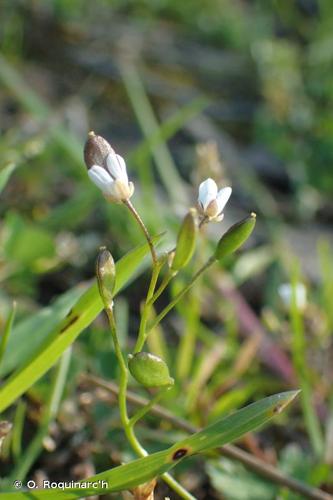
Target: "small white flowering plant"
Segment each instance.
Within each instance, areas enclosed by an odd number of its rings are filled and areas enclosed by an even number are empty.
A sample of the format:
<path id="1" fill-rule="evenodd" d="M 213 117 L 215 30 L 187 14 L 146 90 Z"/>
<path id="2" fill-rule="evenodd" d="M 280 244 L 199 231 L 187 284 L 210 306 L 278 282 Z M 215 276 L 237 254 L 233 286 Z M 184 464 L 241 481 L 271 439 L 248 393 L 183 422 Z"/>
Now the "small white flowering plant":
<path id="1" fill-rule="evenodd" d="M 224 443 L 223 433 L 228 425 L 228 418 L 175 445 L 161 456 L 155 465 L 149 468 L 154 455 L 149 455 L 135 434 L 135 426 L 172 387 L 174 382 L 166 362 L 158 356 L 145 350 L 148 335 L 154 335 L 154 330 L 168 313 L 195 284 L 201 275 L 217 262 L 236 251 L 250 236 L 255 226 L 256 218 L 254 213 L 229 228 L 221 237 L 213 253 L 189 281 L 164 308 L 158 315 L 152 318 L 151 314 L 154 304 L 174 277 L 188 265 L 195 251 L 198 234 L 203 225 L 213 222 L 221 222 L 225 216 L 223 212 L 232 193 L 231 186 L 222 187 L 219 191 L 215 181 L 209 177 L 199 185 L 197 207 L 189 209 L 180 226 L 175 247 L 166 253 L 158 254 L 155 244 L 142 219 L 130 201 L 134 191 L 133 183 L 129 182 L 125 162 L 103 138 L 90 132 L 85 148 L 85 160 L 89 176 L 109 202 L 123 203 L 134 217 L 144 234 L 151 254 L 152 268 L 151 280 L 141 314 L 140 324 L 133 352 L 127 355 L 121 350 L 117 331 L 117 323 L 114 314 L 114 293 L 117 276 L 117 269 L 111 254 L 106 248 L 102 248 L 98 256 L 96 270 L 99 291 L 108 319 L 120 370 L 119 391 L 118 397 L 120 416 L 125 434 L 134 451 L 143 458 L 137 461 L 137 468 L 148 465 L 140 480 L 139 475 L 133 475 L 133 482 L 128 478 L 133 498 L 153 498 L 156 481 L 160 476 L 181 498 L 194 498 L 167 472 L 174 464 L 186 457 Z M 294 391 L 273 396 L 239 411 L 238 416 L 246 411 L 255 412 L 261 407 L 263 411 L 262 416 L 264 420 L 273 415 L 291 401 L 297 392 Z M 139 385 L 153 392 L 150 400 L 133 415 L 129 415 L 127 404 L 127 391 L 130 374 Z M 243 413 L 241 433 L 253 428 L 249 416 Z M 232 434 L 238 434 L 237 428 L 230 419 L 230 429 Z M 159 283 L 159 277 L 163 273 L 164 276 Z M 258 422 L 264 421 L 260 416 Z"/>
<path id="2" fill-rule="evenodd" d="M 219 190 L 214 180 L 209 177 L 200 184 L 197 197 L 193 199 L 195 207 L 189 207 L 185 216 L 180 223 L 176 240 L 167 251 L 159 253 L 157 244 L 161 236 L 151 236 L 133 202 L 134 184 L 129 180 L 125 161 L 103 137 L 90 131 L 84 150 L 84 158 L 90 180 L 100 189 L 107 203 L 121 203 L 140 228 L 145 240 L 141 246 L 132 250 L 115 263 L 111 253 L 107 248 L 101 247 L 96 260 L 96 272 L 97 282 L 92 284 L 69 310 L 65 318 L 55 325 L 51 335 L 31 360 L 6 381 L 0 390 L 0 411 L 6 409 L 53 365 L 62 354 L 61 377 L 66 367 L 66 353 L 81 331 L 92 323 L 98 314 L 104 309 L 106 314 L 119 370 L 119 380 L 113 382 L 113 390 L 117 395 L 121 425 L 128 442 L 137 456 L 135 460 L 99 473 L 64 489 L 21 491 L 0 493 L 0 500 L 23 500 L 28 497 L 35 499 L 73 499 L 108 493 L 121 492 L 128 498 L 153 500 L 156 482 L 161 479 L 181 498 L 194 499 L 193 495 L 169 473 L 180 462 L 188 457 L 222 447 L 223 452 L 230 457 L 237 457 L 250 464 L 252 460 L 228 444 L 266 423 L 290 403 L 299 391 L 290 391 L 273 395 L 249 405 L 195 432 L 190 423 L 180 421 L 165 410 L 157 409 L 156 404 L 164 397 L 168 396 L 168 406 L 172 408 L 172 389 L 178 381 L 165 359 L 149 351 L 147 339 L 157 334 L 158 327 L 167 315 L 196 284 L 204 273 L 240 248 L 249 238 L 255 228 L 256 218 L 254 212 L 230 227 L 224 232 L 206 260 L 201 263 L 191 277 L 186 269 L 187 280 L 164 304 L 163 308 L 157 313 L 154 308 L 155 303 L 175 277 L 188 267 L 197 248 L 199 238 L 204 236 L 204 226 L 212 222 L 221 222 L 232 191 L 231 187 L 225 186 Z M 120 341 L 115 306 L 119 291 L 137 270 L 148 253 L 151 257 L 151 274 L 150 281 L 140 314 L 140 319 L 133 347 L 129 352 L 123 348 Z M 138 437 L 136 430 L 137 424 L 151 412 L 162 414 L 172 421 L 180 422 L 183 429 L 189 430 L 189 435 L 158 452 L 150 453 Z M 46 427 L 54 414 L 54 406 L 59 397 L 56 385 L 45 418 Z M 136 396 L 129 390 L 132 383 L 142 395 Z M 129 402 L 139 405 L 136 411 Z M 215 225 L 217 232 L 222 230 Z"/>

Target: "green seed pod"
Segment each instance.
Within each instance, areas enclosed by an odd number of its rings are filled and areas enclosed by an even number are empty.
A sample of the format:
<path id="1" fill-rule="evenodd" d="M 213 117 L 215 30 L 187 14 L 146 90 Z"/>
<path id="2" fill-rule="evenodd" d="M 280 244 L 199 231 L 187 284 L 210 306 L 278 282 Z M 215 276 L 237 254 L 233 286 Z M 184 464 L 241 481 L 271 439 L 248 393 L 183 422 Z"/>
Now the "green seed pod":
<path id="1" fill-rule="evenodd" d="M 251 215 L 239 222 L 235 224 L 223 235 L 218 244 L 214 255 L 217 260 L 219 260 L 237 250 L 240 246 L 244 244 L 251 234 L 255 226 L 256 220 L 256 214 L 251 212 Z"/>
<path id="2" fill-rule="evenodd" d="M 193 255 L 195 248 L 196 237 L 197 233 L 196 214 L 196 209 L 191 209 L 185 217 L 180 228 L 177 239 L 177 243 L 174 256 L 172 260 L 171 267 L 172 271 L 178 271 L 182 268 L 186 266 L 191 259 Z"/>
<path id="3" fill-rule="evenodd" d="M 84 160 L 88 169 L 89 170 L 93 165 L 97 165 L 105 168 L 105 161 L 109 153 L 113 151 L 111 145 L 102 137 L 97 135 L 92 131 L 88 133 L 88 138 L 85 144 L 84 151 Z"/>
<path id="4" fill-rule="evenodd" d="M 173 385 L 174 379 L 170 377 L 167 364 L 159 357 L 150 353 L 144 352 L 133 354 L 128 356 L 128 364 L 129 370 L 132 375 L 138 382 L 146 387 L 163 387 L 169 385 Z"/>
<path id="5" fill-rule="evenodd" d="M 115 263 L 111 254 L 105 247 L 102 247 L 97 258 L 96 267 L 96 272 L 99 290 L 102 299 L 105 307 L 111 307 L 115 285 L 116 273 Z"/>

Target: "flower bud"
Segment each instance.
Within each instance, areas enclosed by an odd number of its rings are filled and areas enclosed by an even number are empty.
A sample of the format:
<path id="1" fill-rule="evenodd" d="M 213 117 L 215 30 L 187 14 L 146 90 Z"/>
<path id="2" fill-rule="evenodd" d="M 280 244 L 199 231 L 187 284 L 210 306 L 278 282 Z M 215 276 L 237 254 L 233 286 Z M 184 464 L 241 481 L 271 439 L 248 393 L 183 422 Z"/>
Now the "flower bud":
<path id="1" fill-rule="evenodd" d="M 106 199 L 111 202 L 119 203 L 128 201 L 134 193 L 134 184 L 128 180 L 127 170 L 125 160 L 113 150 L 109 143 L 102 136 L 97 136 L 94 132 L 90 132 L 84 148 L 84 157 L 86 165 L 88 169 L 88 175 L 92 181 L 103 193 Z"/>
<path id="2" fill-rule="evenodd" d="M 215 253 L 215 258 L 219 260 L 237 250 L 240 246 L 244 244 L 251 234 L 255 226 L 256 220 L 256 214 L 252 212 L 250 216 L 235 224 L 223 235 L 218 244 Z"/>
<path id="3" fill-rule="evenodd" d="M 96 272 L 99 290 L 101 297 L 105 307 L 108 308 L 112 307 L 114 290 L 116 277 L 116 270 L 114 261 L 112 255 L 105 247 L 101 247 L 96 264 Z"/>
<path id="4" fill-rule="evenodd" d="M 88 138 L 85 144 L 84 149 L 84 160 L 88 169 L 88 170 L 95 165 L 106 168 L 106 158 L 113 150 L 109 143 L 102 137 L 97 135 L 92 131 L 88 133 Z"/>
<path id="5" fill-rule="evenodd" d="M 174 379 L 170 377 L 167 364 L 159 357 L 150 353 L 144 352 L 140 352 L 133 355 L 128 355 L 128 364 L 129 370 L 133 377 L 141 384 L 146 387 L 161 387 L 174 384 Z"/>
<path id="6" fill-rule="evenodd" d="M 200 213 L 209 221 L 214 221 L 218 222 L 222 220 L 224 216 L 223 211 L 231 195 L 232 191 L 231 187 L 222 188 L 219 192 L 216 184 L 214 180 L 209 178 L 202 182 L 199 187 L 198 204 Z"/>
<path id="7" fill-rule="evenodd" d="M 182 268 L 186 266 L 192 257 L 195 249 L 196 236 L 197 232 L 196 215 L 196 209 L 191 209 L 185 217 L 180 228 L 177 239 L 177 243 L 175 253 L 170 266 L 173 271 L 177 271 Z"/>

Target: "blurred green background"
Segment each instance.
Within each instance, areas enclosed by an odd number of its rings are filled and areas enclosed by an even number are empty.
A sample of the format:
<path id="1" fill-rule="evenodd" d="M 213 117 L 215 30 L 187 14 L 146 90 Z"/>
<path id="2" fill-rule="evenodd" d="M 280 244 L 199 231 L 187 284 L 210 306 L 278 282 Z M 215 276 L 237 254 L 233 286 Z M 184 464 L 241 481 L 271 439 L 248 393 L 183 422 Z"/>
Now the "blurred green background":
<path id="1" fill-rule="evenodd" d="M 121 206 L 107 204 L 87 176 L 81 152 L 89 129 L 105 137 L 127 161 L 129 174 L 136 186 L 134 202 L 153 235 L 166 229 L 165 248 L 171 248 L 181 216 L 196 203 L 198 183 L 211 175 L 220 186 L 232 185 L 233 193 L 222 224 L 211 225 L 194 263 L 200 263 L 210 247 L 230 224 L 254 210 L 258 216 L 258 226 L 246 252 L 226 261 L 225 270 L 211 275 L 182 304 L 148 347 L 168 360 L 180 379 L 174 411 L 200 425 L 261 396 L 295 385 L 303 388 L 304 400 L 287 421 L 285 416 L 273 430 L 242 444 L 250 451 L 310 483 L 332 491 L 333 407 L 332 385 L 333 207 L 333 4 L 331 0 L 186 0 L 90 1 L 78 0 L 2 0 L 0 4 L 0 284 L 0 330 L 4 326 L 14 299 L 18 302 L 17 325 L 32 313 L 52 304 L 65 291 L 94 276 L 94 263 L 99 246 L 106 245 L 117 259 L 142 240 L 140 231 Z M 58 448 L 67 450 L 66 464 L 81 463 L 72 434 L 96 443 L 87 463 L 98 471 L 107 466 L 109 458 L 119 463 L 120 438 L 116 410 L 111 414 L 103 399 L 84 412 L 72 394 L 86 394 L 78 383 L 78 374 L 89 370 L 108 379 L 115 376 L 114 356 L 102 317 L 76 343 L 65 404 L 59 419 Z M 200 498 L 273 499 L 279 490 L 233 464 L 211 463 L 202 467 L 193 490 Z M 149 274 L 145 273 L 127 289 L 116 305 L 124 346 L 132 341 L 137 329 L 140 304 Z M 45 376 L 26 396 L 23 444 L 38 422 L 37 407 L 45 401 L 49 379 Z M 285 310 L 278 293 L 280 283 L 304 281 L 309 297 L 305 312 Z M 176 437 L 154 421 L 154 430 L 140 429 L 154 450 Z M 198 463 L 180 466 L 179 477 L 190 482 Z M 6 468 L 20 461 L 20 449 L 4 457 Z M 54 475 L 44 449 L 37 465 Z M 169 295 L 175 294 L 189 274 L 176 279 Z M 101 429 L 83 430 L 90 420 L 100 423 Z M 75 415 L 82 426 L 72 429 L 69 415 Z M 107 434 L 113 444 L 104 449 L 100 444 Z M 287 362 L 273 357 L 277 351 L 287 356 Z M 298 498 L 279 489 L 280 498 Z M 185 405 L 181 395 L 185 387 L 188 395 Z M 18 406 L 15 417 L 19 420 L 23 408 Z M 271 347 L 262 355 L 267 338 Z"/>

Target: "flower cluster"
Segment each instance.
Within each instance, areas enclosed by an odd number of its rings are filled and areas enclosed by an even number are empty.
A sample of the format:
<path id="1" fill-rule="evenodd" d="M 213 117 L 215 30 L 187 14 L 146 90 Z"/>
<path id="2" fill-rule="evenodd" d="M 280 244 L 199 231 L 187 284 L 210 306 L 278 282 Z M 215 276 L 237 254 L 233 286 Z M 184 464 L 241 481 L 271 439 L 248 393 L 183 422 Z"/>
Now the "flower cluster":
<path id="1" fill-rule="evenodd" d="M 88 170 L 88 174 L 90 178 L 103 193 L 108 200 L 114 202 L 123 202 L 129 200 L 133 194 L 134 190 L 134 185 L 128 179 L 126 164 L 123 158 L 115 152 L 107 141 L 93 132 L 90 132 L 85 147 L 84 157 Z M 204 222 L 221 221 L 224 216 L 223 211 L 231 195 L 232 191 L 231 187 L 225 187 L 218 191 L 217 185 L 213 179 L 209 178 L 202 182 L 199 187 L 198 206 Z"/>

